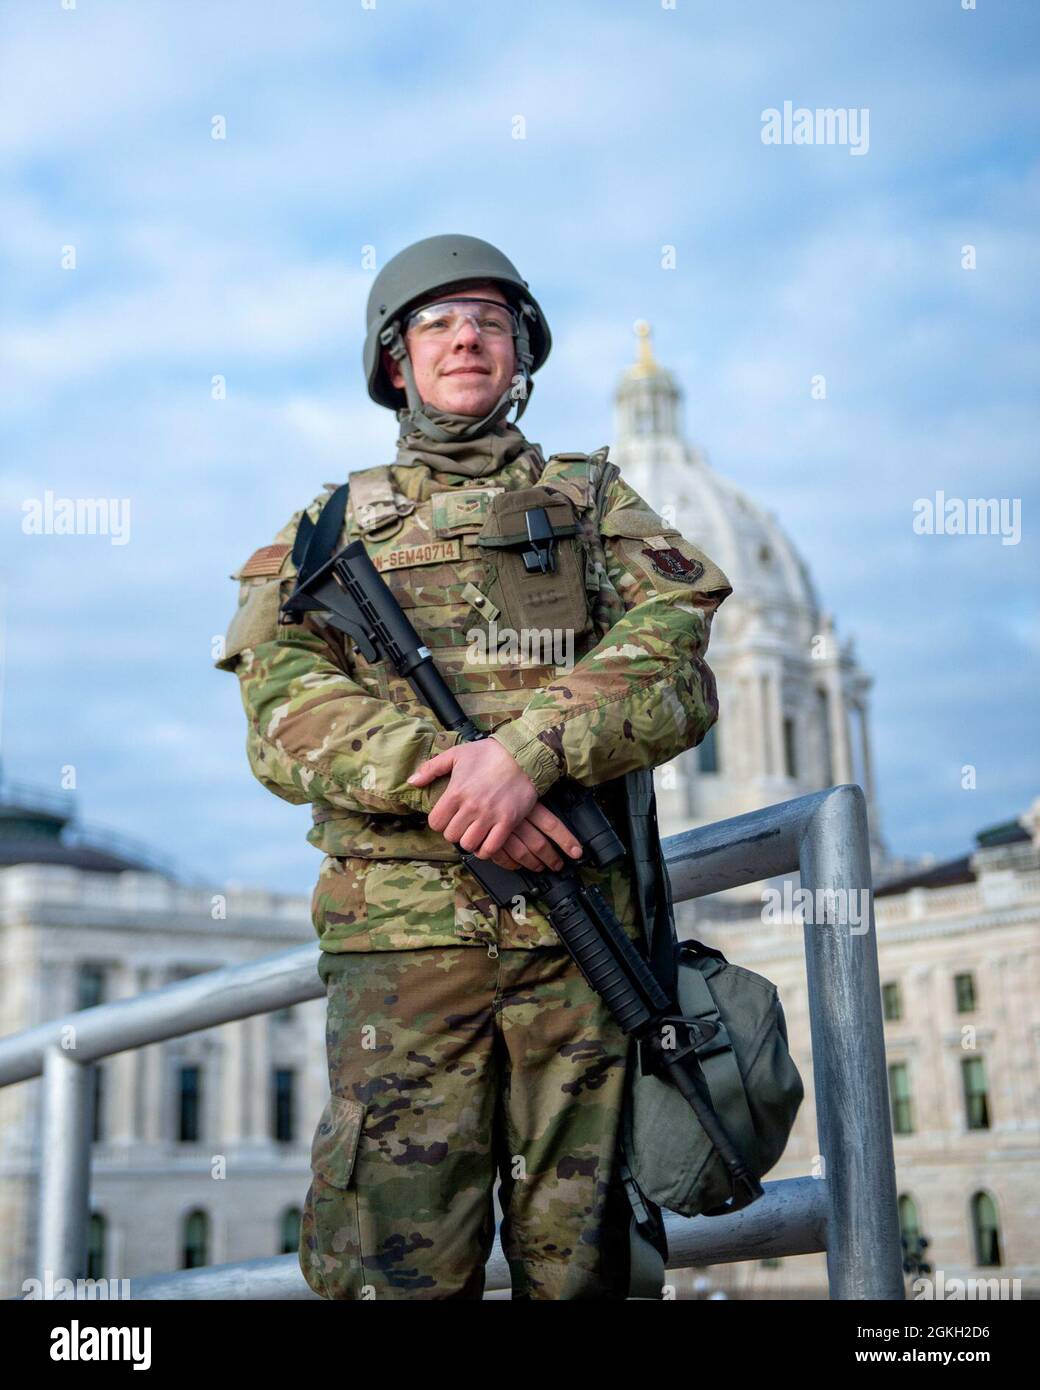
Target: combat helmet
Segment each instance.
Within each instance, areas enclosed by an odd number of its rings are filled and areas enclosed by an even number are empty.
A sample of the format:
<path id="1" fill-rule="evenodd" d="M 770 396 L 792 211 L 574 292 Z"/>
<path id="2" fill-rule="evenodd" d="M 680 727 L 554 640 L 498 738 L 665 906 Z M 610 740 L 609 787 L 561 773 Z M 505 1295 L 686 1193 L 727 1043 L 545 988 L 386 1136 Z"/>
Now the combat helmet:
<path id="1" fill-rule="evenodd" d="M 368 298 L 363 362 L 369 395 L 375 402 L 397 412 L 402 434 L 418 429 L 430 438 L 444 442 L 454 439 L 478 437 L 503 419 L 515 402 L 518 406 L 516 421 L 522 416 L 533 387 L 532 376 L 545 362 L 551 347 L 551 335 L 543 312 L 513 263 L 492 244 L 466 235 L 440 235 L 418 241 L 391 258 L 375 278 Z M 517 313 L 519 327 L 516 340 L 517 376 L 482 419 L 453 415 L 424 403 L 418 393 L 402 330 L 404 311 L 443 287 L 468 282 L 495 282 Z M 383 347 L 398 361 L 405 379 L 405 392 L 392 385 L 382 364 Z"/>

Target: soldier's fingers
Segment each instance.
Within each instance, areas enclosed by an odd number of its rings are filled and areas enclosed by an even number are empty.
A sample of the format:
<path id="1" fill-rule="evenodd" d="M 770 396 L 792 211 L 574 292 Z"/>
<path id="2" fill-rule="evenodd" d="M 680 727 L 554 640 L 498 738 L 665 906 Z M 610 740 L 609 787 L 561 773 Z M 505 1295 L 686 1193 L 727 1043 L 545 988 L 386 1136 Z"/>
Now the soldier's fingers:
<path id="1" fill-rule="evenodd" d="M 528 818 L 536 827 L 544 832 L 566 852 L 574 858 L 580 858 L 583 849 L 571 831 L 539 801 L 528 814 Z"/>
<path id="2" fill-rule="evenodd" d="M 515 829 L 515 835 L 519 837 L 528 851 L 534 858 L 536 864 L 527 867 L 540 867 L 545 866 L 558 871 L 563 868 L 563 861 L 557 851 L 544 834 L 527 820 L 519 824 Z"/>
<path id="3" fill-rule="evenodd" d="M 542 863 L 529 847 L 525 837 L 522 833 L 523 822 L 515 828 L 514 833 L 507 842 L 503 852 L 507 854 L 526 868 L 536 872 L 542 868 Z"/>
<path id="4" fill-rule="evenodd" d="M 513 871 L 517 870 L 521 867 L 511 854 L 507 850 L 503 850 L 492 856 L 491 861 L 500 867 Z"/>
<path id="5" fill-rule="evenodd" d="M 478 851 L 478 857 L 485 859 L 493 858 L 495 854 L 504 849 L 513 832 L 513 825 L 507 820 L 496 822 Z"/>
<path id="6" fill-rule="evenodd" d="M 473 820 L 472 814 L 464 810 L 458 810 L 451 817 L 441 833 L 452 843 L 457 843 L 467 831 Z"/>
<path id="7" fill-rule="evenodd" d="M 459 797 L 457 793 L 451 791 L 450 787 L 440 798 L 427 816 L 429 828 L 442 833 L 458 811 Z"/>
<path id="8" fill-rule="evenodd" d="M 482 847 L 492 825 L 484 818 L 472 821 L 458 842 L 460 848 L 468 852 L 472 852 Z"/>
<path id="9" fill-rule="evenodd" d="M 451 773 L 456 755 L 456 749 L 452 748 L 444 751 L 425 761 L 407 780 L 410 785 L 417 786 L 422 786 L 437 778 Z"/>

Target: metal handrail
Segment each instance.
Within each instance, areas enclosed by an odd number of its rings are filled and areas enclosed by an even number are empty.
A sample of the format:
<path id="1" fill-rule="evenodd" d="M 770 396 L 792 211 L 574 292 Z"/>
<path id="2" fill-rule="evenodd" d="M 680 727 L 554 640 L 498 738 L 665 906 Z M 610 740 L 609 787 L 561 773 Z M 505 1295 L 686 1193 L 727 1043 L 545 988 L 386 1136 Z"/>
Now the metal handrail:
<path id="1" fill-rule="evenodd" d="M 663 846 L 675 902 L 798 871 L 802 888 L 833 894 L 865 894 L 868 911 L 861 930 L 843 929 L 840 923 L 806 921 L 804 928 L 818 1134 L 826 1178 L 766 1184 L 766 1196 L 734 1217 L 668 1220 L 673 1266 L 695 1248 L 698 1264 L 826 1249 L 830 1292 L 834 1299 L 904 1298 L 865 802 L 861 788 L 847 784 L 670 837 Z M 90 1177 L 90 1127 L 94 1062 L 116 1053 L 318 997 L 326 992 L 316 970 L 319 948 L 315 942 L 241 965 L 208 972 L 146 994 L 74 1013 L 0 1040 L 0 1086 L 42 1075 L 42 1145 L 49 1158 L 41 1174 L 37 1262 L 52 1280 L 82 1277 L 85 1266 Z M 255 1297 L 306 1297 L 310 1293 L 292 1255 L 238 1265 L 177 1272 L 131 1281 L 133 1296 L 156 1297 L 155 1287 L 179 1290 L 162 1297 L 225 1297 L 232 1283 L 239 1297 L 257 1275 Z"/>

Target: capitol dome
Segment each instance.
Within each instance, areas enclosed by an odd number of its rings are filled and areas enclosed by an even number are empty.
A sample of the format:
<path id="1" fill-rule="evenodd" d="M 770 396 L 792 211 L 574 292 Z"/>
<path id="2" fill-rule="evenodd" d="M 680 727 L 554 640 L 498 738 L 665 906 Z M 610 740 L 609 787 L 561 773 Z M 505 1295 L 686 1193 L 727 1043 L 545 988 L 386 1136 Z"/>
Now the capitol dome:
<path id="1" fill-rule="evenodd" d="M 653 359 L 648 325 L 639 322 L 637 359 L 622 375 L 615 395 L 616 429 L 610 455 L 631 487 L 724 570 L 734 589 L 715 616 L 708 655 L 719 688 L 720 718 L 703 743 L 656 771 L 658 809 L 664 835 L 727 818 L 840 783 L 857 782 L 866 794 L 876 872 L 886 858 L 877 827 L 869 735 L 869 677 L 858 666 L 851 641 L 838 642 L 832 619 L 822 607 L 807 564 L 776 518 L 710 466 L 703 451 L 684 440 L 681 419 L 682 392 L 674 376 Z"/>

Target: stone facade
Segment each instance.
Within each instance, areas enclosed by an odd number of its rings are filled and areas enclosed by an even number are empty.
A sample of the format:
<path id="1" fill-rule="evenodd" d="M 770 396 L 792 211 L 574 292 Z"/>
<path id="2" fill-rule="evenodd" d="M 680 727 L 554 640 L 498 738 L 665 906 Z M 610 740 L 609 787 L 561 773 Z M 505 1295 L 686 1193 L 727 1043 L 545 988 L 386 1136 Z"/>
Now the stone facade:
<path id="1" fill-rule="evenodd" d="M 898 1194 L 913 1199 L 919 1229 L 931 1242 L 923 1258 L 950 1279 L 1019 1278 L 1023 1299 L 1040 1295 L 1040 839 L 975 852 L 970 861 L 976 881 L 879 897 L 875 906 L 881 984 L 898 987 L 900 1017 L 885 1021 L 888 1067 L 904 1064 L 908 1078 L 911 1133 L 893 1135 Z M 723 950 L 730 959 L 769 978 L 778 986 L 786 1017 L 793 1056 L 805 1082 L 806 1096 L 785 1155 L 765 1181 L 819 1174 L 803 925 L 764 925 L 758 913 L 741 921 L 713 919 L 711 900 L 703 900 L 688 933 Z M 823 1254 L 784 1258 L 775 1267 L 757 1261 L 708 1269 L 711 1285 L 739 1297 L 827 1297 L 826 1264 Z M 987 1268 L 976 1263 L 972 1200 L 976 1193 L 987 1193 L 996 1210 L 1001 1265 Z M 963 1065 L 968 1058 L 981 1059 L 986 1088 L 988 1127 L 968 1128 Z M 958 1011 L 955 978 L 971 976 L 975 1008 Z"/>
<path id="2" fill-rule="evenodd" d="M 283 1230 L 301 1206 L 310 1178 L 310 1142 L 329 1090 L 324 1047 L 324 998 L 294 1005 L 287 1020 L 276 1014 L 253 1017 L 108 1058 L 100 1063 L 100 1137 L 93 1147 L 92 1207 L 105 1220 L 103 1274 L 119 1278 L 183 1268 L 190 1212 L 206 1213 L 204 1262 L 210 1265 L 283 1252 Z M 154 990 L 194 973 L 245 962 L 314 940 L 307 897 L 230 890 L 222 895 L 181 886 L 154 874 L 103 874 L 65 866 L 24 864 L 0 869 L 0 1035 L 18 1032 L 80 1008 L 84 989 L 101 987 L 102 1003 Z M 39 1079 L 0 1089 L 0 1297 L 19 1297 L 23 1280 L 34 1275 L 39 1158 Z M 181 1068 L 198 1068 L 198 1139 L 181 1139 Z M 291 1074 L 291 1138 L 274 1138 L 274 1078 L 277 1071 Z"/>

